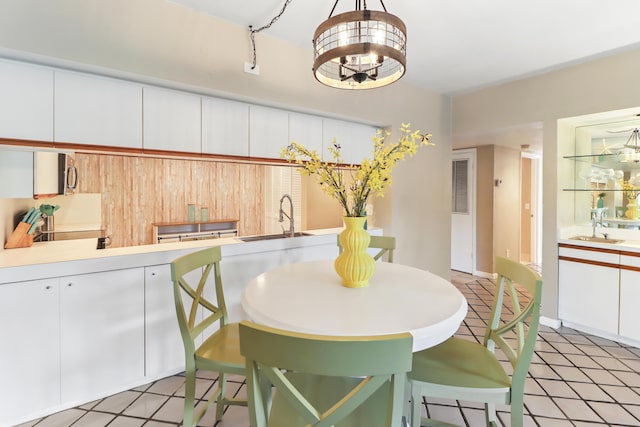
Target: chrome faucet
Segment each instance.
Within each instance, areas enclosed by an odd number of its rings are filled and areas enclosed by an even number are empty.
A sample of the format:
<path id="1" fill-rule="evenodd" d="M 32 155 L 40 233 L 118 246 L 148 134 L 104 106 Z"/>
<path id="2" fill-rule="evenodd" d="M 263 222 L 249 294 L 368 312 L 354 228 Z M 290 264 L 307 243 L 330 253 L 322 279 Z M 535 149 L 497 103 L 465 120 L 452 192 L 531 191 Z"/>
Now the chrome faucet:
<path id="1" fill-rule="evenodd" d="M 287 234 L 291 237 L 294 237 L 294 222 L 293 203 L 291 198 L 289 194 L 285 194 L 280 198 L 279 217 L 279 222 L 282 223 L 285 216 L 289 221 L 289 230 L 285 231 L 283 226 L 283 233 Z M 283 203 L 285 199 L 289 199 L 290 209 L 289 214 L 285 213 L 283 209 Z"/>

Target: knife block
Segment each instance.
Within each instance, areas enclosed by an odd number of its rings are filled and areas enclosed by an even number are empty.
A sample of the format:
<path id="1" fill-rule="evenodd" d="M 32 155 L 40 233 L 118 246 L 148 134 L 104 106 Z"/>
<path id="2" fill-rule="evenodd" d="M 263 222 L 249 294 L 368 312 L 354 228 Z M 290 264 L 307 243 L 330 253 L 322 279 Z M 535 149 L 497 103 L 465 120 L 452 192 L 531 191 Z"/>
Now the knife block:
<path id="1" fill-rule="evenodd" d="M 4 247 L 5 249 L 25 247 L 29 247 L 33 245 L 33 235 L 27 233 L 31 226 L 31 225 L 25 222 L 20 222 L 13 232 L 9 237 Z"/>

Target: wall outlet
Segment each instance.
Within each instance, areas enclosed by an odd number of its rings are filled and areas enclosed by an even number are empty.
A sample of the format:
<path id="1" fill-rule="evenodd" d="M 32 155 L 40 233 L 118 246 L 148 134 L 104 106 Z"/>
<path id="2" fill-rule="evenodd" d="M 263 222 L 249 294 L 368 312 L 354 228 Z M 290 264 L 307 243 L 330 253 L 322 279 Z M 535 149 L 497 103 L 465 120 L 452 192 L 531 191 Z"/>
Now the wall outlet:
<path id="1" fill-rule="evenodd" d="M 506 251 L 506 257 L 509 258 L 510 256 L 510 251 L 508 248 Z"/>

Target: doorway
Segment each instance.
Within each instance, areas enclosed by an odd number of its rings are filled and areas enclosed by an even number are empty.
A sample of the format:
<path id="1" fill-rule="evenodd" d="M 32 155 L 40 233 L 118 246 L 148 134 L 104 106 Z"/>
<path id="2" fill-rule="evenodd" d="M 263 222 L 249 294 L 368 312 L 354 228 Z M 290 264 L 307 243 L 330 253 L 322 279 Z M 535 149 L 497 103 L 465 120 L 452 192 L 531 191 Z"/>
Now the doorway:
<path id="1" fill-rule="evenodd" d="M 476 232 L 475 228 L 476 220 L 476 149 L 466 149 L 454 151 L 452 157 L 452 208 L 451 231 L 451 269 L 471 274 L 475 272 L 475 244 Z"/>

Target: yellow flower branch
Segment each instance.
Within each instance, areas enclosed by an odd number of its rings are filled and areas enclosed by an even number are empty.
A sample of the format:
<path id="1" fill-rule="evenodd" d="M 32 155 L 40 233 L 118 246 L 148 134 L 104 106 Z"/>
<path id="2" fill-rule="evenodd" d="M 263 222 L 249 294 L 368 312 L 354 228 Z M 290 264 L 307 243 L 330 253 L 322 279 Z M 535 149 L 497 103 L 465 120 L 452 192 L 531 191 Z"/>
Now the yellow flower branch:
<path id="1" fill-rule="evenodd" d="M 391 173 L 397 162 L 415 154 L 419 146 L 433 145 L 430 141 L 431 134 L 422 134 L 418 131 L 411 131 L 409 124 L 402 124 L 400 131 L 401 135 L 397 143 L 387 144 L 385 140 L 391 133 L 378 130 L 372 138 L 374 146 L 372 159 L 366 158 L 358 165 L 344 165 L 340 146 L 334 140 L 329 149 L 333 162 L 323 162 L 316 150 L 310 150 L 295 141 L 281 150 L 281 157 L 300 166 L 300 173 L 309 176 L 314 176 L 324 192 L 338 201 L 345 211 L 345 216 L 366 216 L 366 205 L 370 196 L 383 196 L 386 189 L 391 183 Z M 346 189 L 343 174 L 345 170 L 351 174 L 352 184 Z"/>

